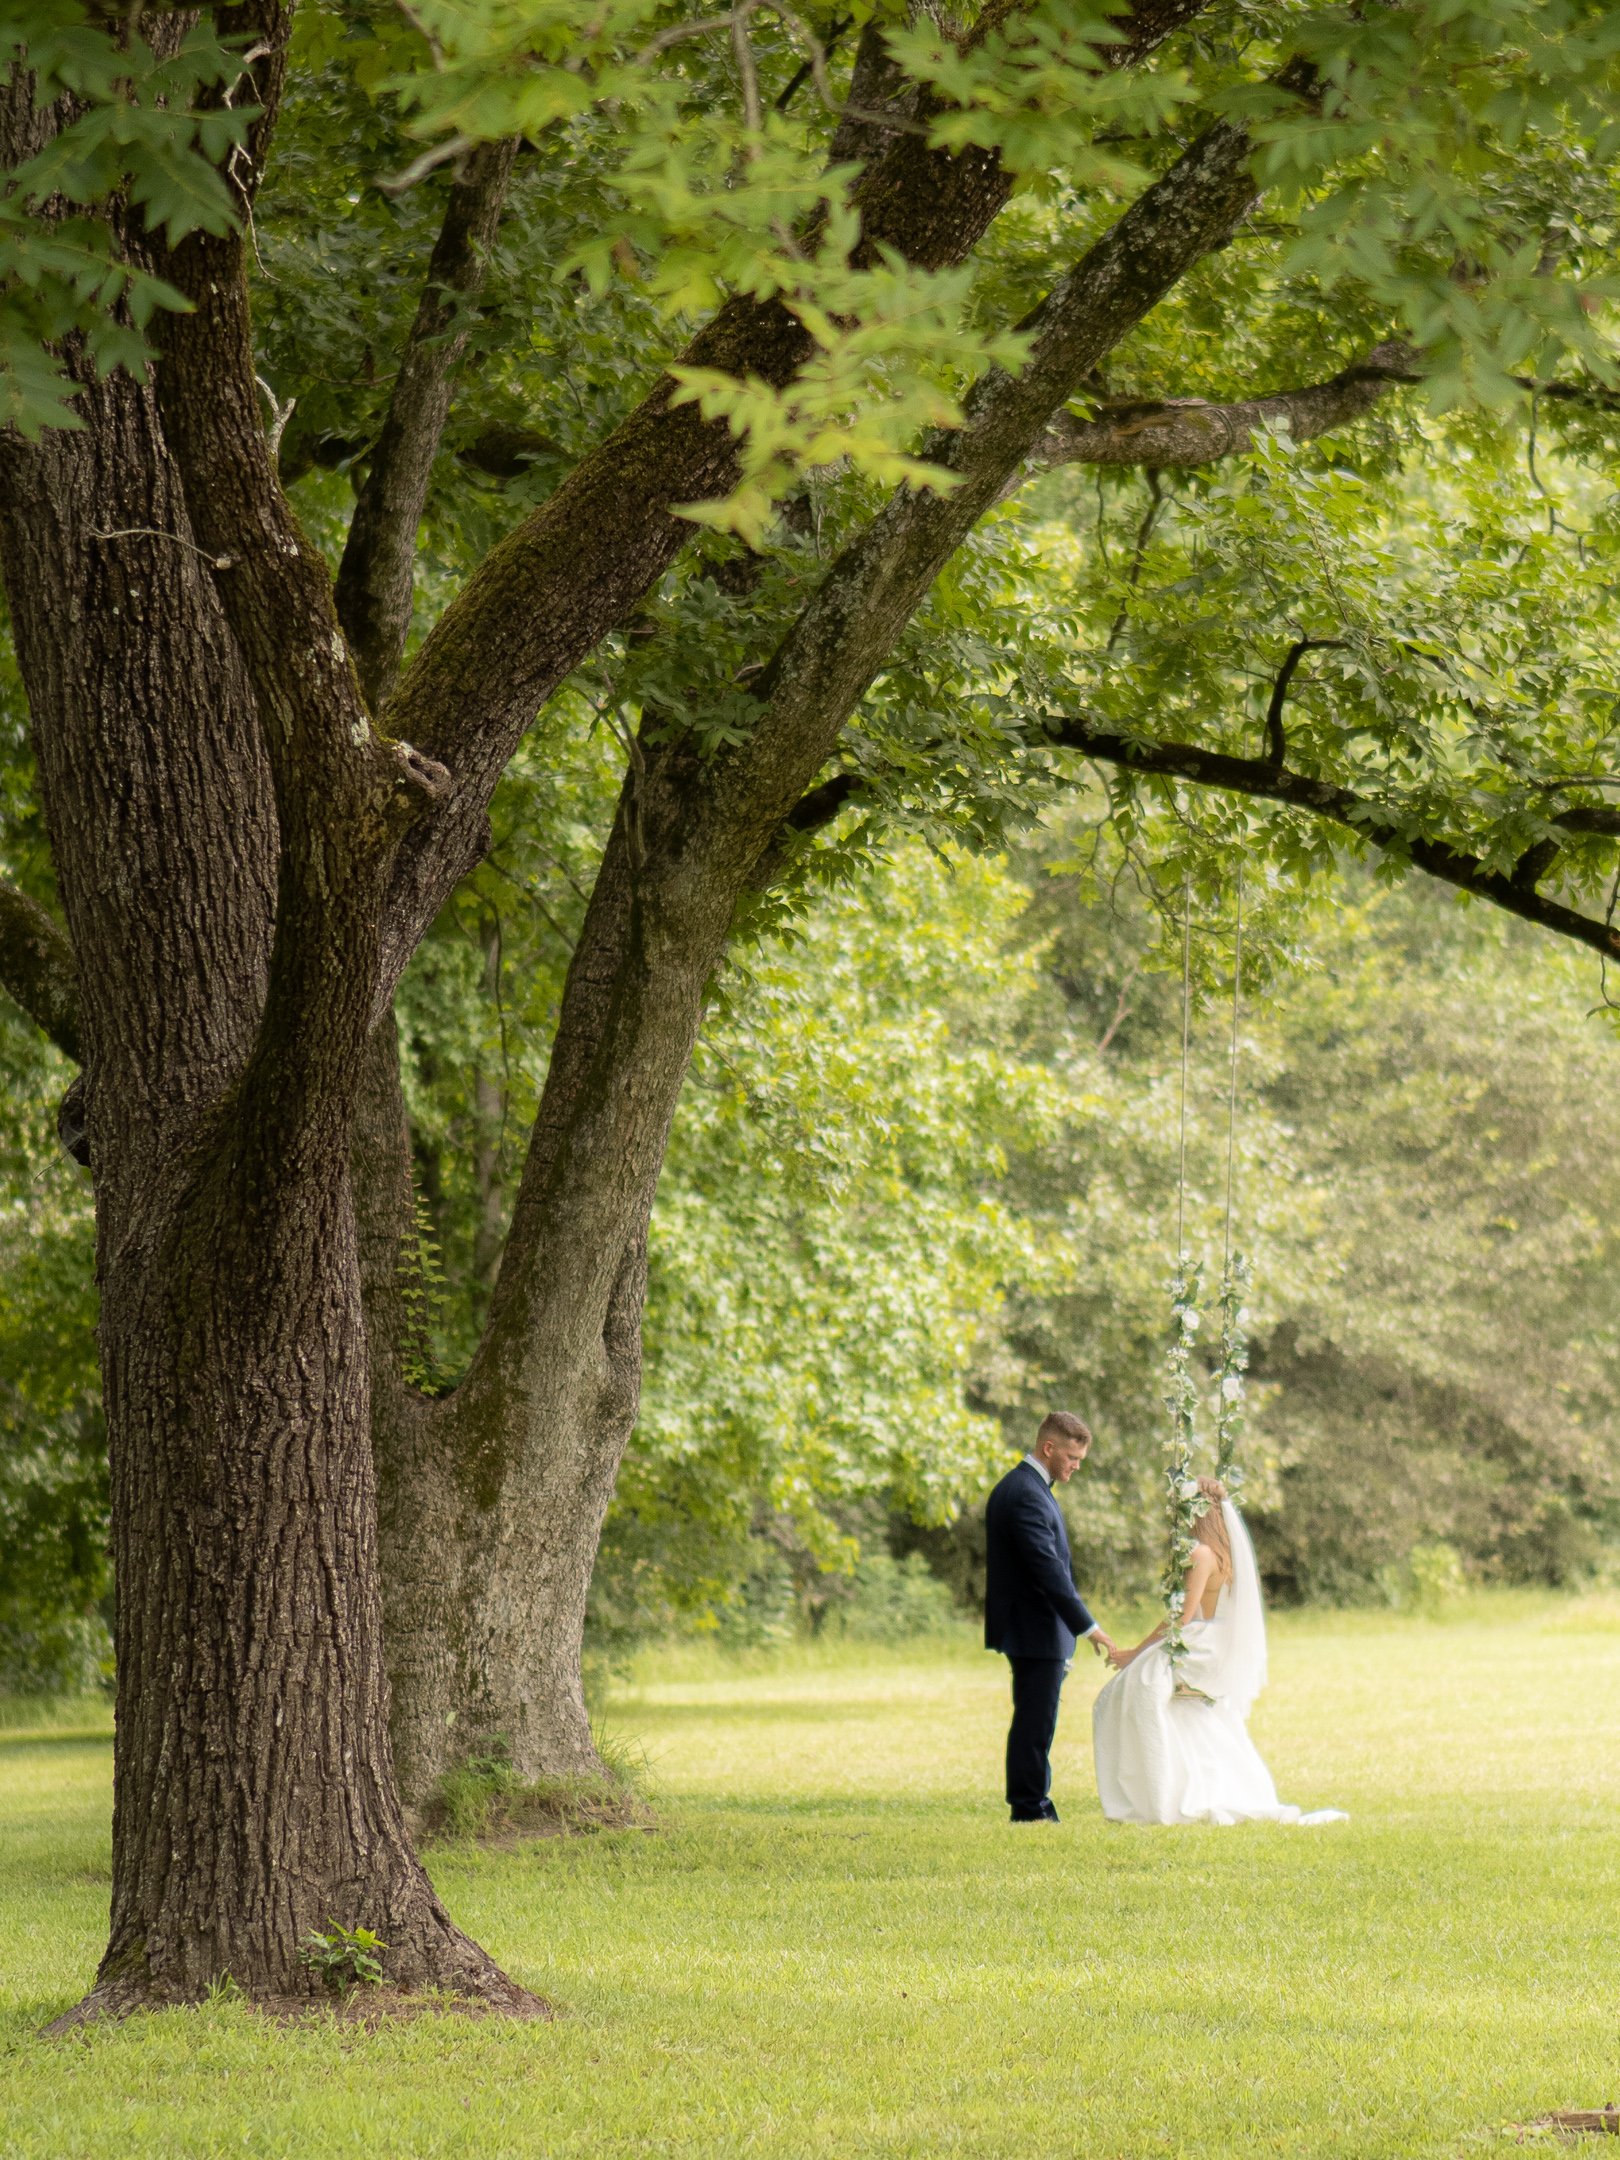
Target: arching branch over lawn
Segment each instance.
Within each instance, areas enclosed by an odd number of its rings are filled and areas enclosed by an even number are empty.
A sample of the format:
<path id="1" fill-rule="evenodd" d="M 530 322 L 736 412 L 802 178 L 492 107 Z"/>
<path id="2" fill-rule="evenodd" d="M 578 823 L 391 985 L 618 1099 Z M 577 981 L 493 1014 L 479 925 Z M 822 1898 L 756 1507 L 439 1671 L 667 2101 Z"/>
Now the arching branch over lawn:
<path id="1" fill-rule="evenodd" d="M 1487 868 L 1482 859 L 1444 841 L 1410 833 L 1391 810 L 1344 787 L 1275 765 L 1270 759 L 1248 759 L 1186 743 L 1139 740 L 1093 726 L 1078 717 L 1053 720 L 1050 740 L 1096 761 L 1149 777 L 1177 779 L 1196 785 L 1287 805 L 1333 822 L 1382 849 L 1397 850 L 1426 873 L 1535 924 L 1590 947 L 1609 959 L 1620 960 L 1620 928 L 1583 914 L 1537 891 L 1536 878 L 1545 876 L 1552 860 L 1542 845 L 1530 850 L 1512 875 Z M 1620 813 L 1595 808 L 1575 809 L 1551 818 L 1552 825 L 1573 833 L 1620 832 Z"/>

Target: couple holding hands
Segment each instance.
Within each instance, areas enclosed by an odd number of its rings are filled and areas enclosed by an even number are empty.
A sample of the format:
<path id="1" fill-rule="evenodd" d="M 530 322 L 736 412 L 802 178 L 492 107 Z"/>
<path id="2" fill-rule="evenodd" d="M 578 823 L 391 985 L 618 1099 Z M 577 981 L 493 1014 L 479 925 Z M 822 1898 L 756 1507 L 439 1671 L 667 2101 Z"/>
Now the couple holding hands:
<path id="1" fill-rule="evenodd" d="M 1050 1756 L 1062 1687 L 1078 1640 L 1088 1639 L 1116 1670 L 1093 1705 L 1094 1760 L 1103 1814 L 1111 1820 L 1166 1824 L 1266 1819 L 1302 1825 L 1344 1819 L 1335 1809 L 1307 1814 L 1279 1802 L 1273 1780 L 1247 1733 L 1248 1714 L 1266 1678 L 1266 1638 L 1258 1575 L 1246 1527 L 1218 1480 L 1198 1479 L 1206 1504 L 1184 1582 L 1181 1627 L 1186 1650 L 1178 1674 L 1172 1670 L 1162 1624 L 1131 1649 L 1121 1649 L 1093 1618 L 1075 1585 L 1067 1529 L 1055 1489 L 1073 1477 L 1092 1445 L 1087 1424 L 1073 1413 L 1055 1412 L 1043 1419 L 1030 1452 L 994 1487 L 987 1504 L 986 1644 L 1007 1656 L 1012 1669 L 1013 1716 L 1006 1750 L 1006 1795 L 1013 1822 L 1057 1822 L 1050 1794 Z"/>

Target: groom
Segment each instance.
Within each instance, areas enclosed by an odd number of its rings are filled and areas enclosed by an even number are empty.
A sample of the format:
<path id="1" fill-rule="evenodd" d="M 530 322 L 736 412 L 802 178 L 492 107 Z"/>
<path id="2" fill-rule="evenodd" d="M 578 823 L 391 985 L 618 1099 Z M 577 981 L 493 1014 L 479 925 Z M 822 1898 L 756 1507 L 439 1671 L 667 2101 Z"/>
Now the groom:
<path id="1" fill-rule="evenodd" d="M 1066 1525 L 1053 1488 L 1070 1479 L 1090 1448 L 1091 1432 L 1078 1415 L 1054 1411 L 1041 1422 L 1032 1450 L 996 1485 L 987 1502 L 986 1645 L 1007 1655 L 1012 1669 L 1013 1716 L 1006 1749 L 1006 1794 L 1013 1822 L 1059 1820 L 1050 1798 L 1050 1753 L 1063 1681 L 1079 1636 L 1089 1638 L 1100 1653 L 1112 1656 L 1115 1646 L 1089 1613 L 1074 1584 Z"/>

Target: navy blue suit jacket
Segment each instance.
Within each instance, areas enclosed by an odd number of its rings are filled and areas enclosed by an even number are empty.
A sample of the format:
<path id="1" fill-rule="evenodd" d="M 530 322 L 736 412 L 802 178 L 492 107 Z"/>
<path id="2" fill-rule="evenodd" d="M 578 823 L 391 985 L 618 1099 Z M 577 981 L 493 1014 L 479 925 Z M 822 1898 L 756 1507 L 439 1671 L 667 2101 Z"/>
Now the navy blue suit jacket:
<path id="1" fill-rule="evenodd" d="M 1095 1624 L 1074 1583 L 1066 1525 L 1056 1498 L 1039 1472 L 1029 1462 L 1020 1462 L 993 1489 L 986 1506 L 987 1555 L 985 1640 L 988 1647 L 1012 1657 L 1066 1659 Z"/>

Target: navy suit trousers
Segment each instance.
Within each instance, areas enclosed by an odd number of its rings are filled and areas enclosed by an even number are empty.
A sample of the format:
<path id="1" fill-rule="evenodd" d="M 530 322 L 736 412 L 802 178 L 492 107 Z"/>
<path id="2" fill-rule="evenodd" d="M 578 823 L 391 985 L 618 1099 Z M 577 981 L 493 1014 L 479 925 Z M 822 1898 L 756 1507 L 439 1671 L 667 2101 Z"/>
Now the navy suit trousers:
<path id="1" fill-rule="evenodd" d="M 1013 1820 L 1058 1819 L 1050 1798 L 1051 1773 L 1050 1756 L 1067 1662 L 1059 1658 L 1011 1657 L 1013 1712 L 1006 1750 L 1006 1796 Z"/>

